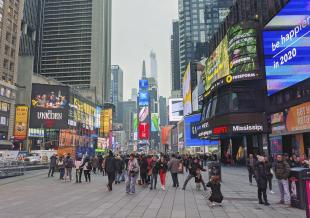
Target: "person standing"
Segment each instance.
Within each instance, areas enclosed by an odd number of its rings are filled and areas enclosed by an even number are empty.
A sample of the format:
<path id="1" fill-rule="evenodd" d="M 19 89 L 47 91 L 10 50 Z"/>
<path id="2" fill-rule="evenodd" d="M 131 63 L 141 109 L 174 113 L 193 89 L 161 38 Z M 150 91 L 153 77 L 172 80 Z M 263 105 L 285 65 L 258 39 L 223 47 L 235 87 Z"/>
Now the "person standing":
<path id="1" fill-rule="evenodd" d="M 180 162 L 178 159 L 177 160 L 175 154 L 172 154 L 171 159 L 168 163 L 168 169 L 170 170 L 173 182 L 173 187 L 179 187 L 178 175 Z"/>
<path id="2" fill-rule="evenodd" d="M 112 185 L 115 179 L 116 171 L 116 163 L 115 159 L 111 150 L 109 152 L 109 156 L 107 158 L 105 162 L 105 170 L 108 176 L 108 182 L 107 186 L 109 191 L 112 191 Z"/>
<path id="3" fill-rule="evenodd" d="M 273 176 L 272 163 L 270 162 L 268 157 L 265 157 L 266 172 L 267 176 L 268 185 L 269 185 L 270 194 L 274 194 L 273 190 L 272 189 L 272 182 Z"/>
<path id="4" fill-rule="evenodd" d="M 83 173 L 82 169 L 80 169 L 81 164 L 82 166 L 82 159 L 81 157 L 77 157 L 77 159 L 75 161 L 75 167 L 76 173 L 75 177 L 76 179 L 76 183 L 81 183 L 82 171 Z"/>
<path id="5" fill-rule="evenodd" d="M 64 161 L 65 171 L 65 180 L 66 182 L 68 177 L 70 182 L 71 182 L 72 178 L 72 169 L 74 165 L 73 159 L 72 158 L 70 154 L 71 153 L 68 153 Z"/>
<path id="6" fill-rule="evenodd" d="M 200 164 L 198 158 L 196 158 L 198 157 L 194 158 L 192 163 L 190 164 L 189 173 L 184 183 L 182 190 L 185 190 L 188 182 L 193 178 L 196 177 L 197 173 L 198 172 L 202 171 L 206 171 Z M 206 190 L 206 185 L 203 179 L 201 177 L 201 182 L 203 186 L 204 190 Z"/>
<path id="7" fill-rule="evenodd" d="M 99 162 L 98 157 L 95 155 L 92 160 L 92 164 L 93 172 L 95 175 L 99 164 Z"/>
<path id="8" fill-rule="evenodd" d="M 150 164 L 151 168 L 151 172 L 150 185 L 150 190 L 154 189 L 152 188 L 156 189 L 158 173 L 159 173 L 159 167 L 158 158 L 155 154 L 152 158 L 152 160 Z"/>
<path id="9" fill-rule="evenodd" d="M 265 158 L 262 156 L 256 156 L 258 157 L 258 161 L 255 166 L 255 172 L 254 170 L 255 178 L 257 183 L 258 191 L 258 196 L 259 204 L 264 204 L 267 206 L 271 205 L 268 203 L 266 189 L 267 191 L 267 169 L 265 163 Z M 264 201 L 263 203 L 262 197 L 263 196 Z"/>
<path id="10" fill-rule="evenodd" d="M 60 180 L 63 180 L 64 178 L 64 171 L 65 173 L 64 166 L 64 160 L 63 159 L 65 158 L 61 157 L 60 157 L 58 162 L 57 165 L 58 168 L 60 173 Z"/>
<path id="11" fill-rule="evenodd" d="M 147 172 L 148 164 L 147 160 L 145 156 L 142 156 L 140 162 L 140 171 L 141 185 L 142 183 L 143 187 L 146 187 L 147 185 Z"/>
<path id="12" fill-rule="evenodd" d="M 288 180 L 290 172 L 290 167 L 288 163 L 284 160 L 282 155 L 277 155 L 277 159 L 275 165 L 275 175 L 278 181 L 279 188 L 281 195 L 281 199 L 279 203 L 282 204 L 286 204 L 290 205 L 290 198 L 289 185 Z"/>
<path id="13" fill-rule="evenodd" d="M 137 159 L 136 159 L 134 154 L 131 154 L 129 159 L 128 161 L 127 168 L 128 172 L 127 174 L 126 189 L 126 193 L 129 194 L 133 194 L 135 193 L 135 189 L 136 181 L 139 171 L 139 165 Z"/>
<path id="14" fill-rule="evenodd" d="M 162 190 L 166 191 L 165 190 L 166 178 L 166 173 L 168 169 L 167 163 L 164 157 L 165 156 L 161 156 L 161 157 L 158 164 L 159 164 L 159 173 L 161 185 Z"/>
<path id="15" fill-rule="evenodd" d="M 115 159 L 116 165 L 116 177 L 115 184 L 117 184 L 121 182 L 121 177 L 122 179 L 123 172 L 125 165 L 124 161 L 122 160 L 121 156 L 117 155 Z"/>
<path id="16" fill-rule="evenodd" d="M 50 164 L 49 168 L 48 177 L 49 177 L 51 176 L 52 178 L 55 171 L 57 163 L 57 159 L 56 154 L 53 154 L 50 158 Z"/>
<path id="17" fill-rule="evenodd" d="M 249 154 L 249 157 L 247 161 L 247 166 L 249 178 L 250 185 L 252 185 L 252 179 L 254 175 L 254 169 L 256 162 L 254 158 L 253 154 Z"/>
<path id="18" fill-rule="evenodd" d="M 89 157 L 87 156 L 86 156 L 83 161 L 82 165 L 80 166 L 80 170 L 83 170 L 84 172 L 85 181 L 90 183 L 91 181 L 91 176 L 90 171 L 92 170 L 91 161 Z"/>

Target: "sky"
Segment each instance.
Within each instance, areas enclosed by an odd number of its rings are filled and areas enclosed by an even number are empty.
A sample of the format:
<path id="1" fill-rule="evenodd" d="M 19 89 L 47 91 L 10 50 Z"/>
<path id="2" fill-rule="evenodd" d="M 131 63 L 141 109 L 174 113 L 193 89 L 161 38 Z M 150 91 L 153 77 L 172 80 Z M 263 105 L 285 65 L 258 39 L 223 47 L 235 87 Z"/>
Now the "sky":
<path id="1" fill-rule="evenodd" d="M 169 97 L 171 88 L 171 76 L 170 37 L 172 33 L 172 21 L 178 17 L 178 0 L 112 0 L 112 65 L 120 65 L 124 72 L 124 100 L 131 99 L 131 88 L 138 88 L 138 81 L 141 77 L 142 71 L 142 62 L 144 58 L 146 62 L 147 77 L 150 75 L 150 62 L 149 57 L 151 49 L 156 53 L 158 66 L 159 94 L 163 96 Z"/>

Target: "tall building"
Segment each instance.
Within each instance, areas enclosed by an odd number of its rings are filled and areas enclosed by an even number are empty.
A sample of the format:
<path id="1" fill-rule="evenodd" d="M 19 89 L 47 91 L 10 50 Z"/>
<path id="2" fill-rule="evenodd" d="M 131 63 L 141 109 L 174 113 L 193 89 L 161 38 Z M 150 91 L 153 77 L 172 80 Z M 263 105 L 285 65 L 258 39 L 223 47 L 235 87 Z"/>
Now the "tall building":
<path id="1" fill-rule="evenodd" d="M 159 114 L 160 122 L 160 126 L 164 126 L 168 124 L 168 118 L 167 103 L 167 99 L 165 97 L 161 96 L 159 98 Z"/>
<path id="2" fill-rule="evenodd" d="M 145 60 L 143 60 L 142 69 L 142 79 L 146 79 L 146 69 Z"/>
<path id="3" fill-rule="evenodd" d="M 173 32 L 171 36 L 171 83 L 172 91 L 180 90 L 181 88 L 180 67 L 179 44 L 179 22 L 176 20 L 174 20 L 173 23 Z"/>
<path id="4" fill-rule="evenodd" d="M 1 105 L 0 112 L 0 140 L 7 139 L 13 134 L 13 127 L 14 121 L 16 89 L 19 87 L 16 85 L 18 62 L 18 54 L 20 42 L 19 40 L 21 33 L 21 21 L 23 14 L 23 1 L 18 1 L 0 0 L 0 101 Z"/>
<path id="5" fill-rule="evenodd" d="M 151 77 L 153 77 L 158 83 L 158 68 L 157 64 L 156 53 L 153 51 L 151 51 L 150 56 L 150 73 Z"/>
<path id="6" fill-rule="evenodd" d="M 78 0 L 68 0 L 64 1 L 60 0 L 45 0 L 43 19 L 43 29 L 41 37 L 39 67 L 38 71 L 42 76 L 51 77 L 61 82 L 83 90 L 93 91 L 92 98 L 96 98 L 101 104 L 110 100 L 111 52 L 111 0 Z"/>
<path id="7" fill-rule="evenodd" d="M 123 102 L 119 102 L 118 107 L 122 108 L 122 113 L 121 113 L 118 115 L 120 120 L 123 125 L 123 129 L 126 131 L 126 135 L 128 140 L 132 138 L 131 137 L 133 133 L 133 124 L 134 114 L 137 113 L 137 105 L 136 101 L 125 101 Z"/>
<path id="8" fill-rule="evenodd" d="M 137 88 L 132 88 L 131 91 L 131 100 L 133 101 L 137 101 L 138 93 L 138 92 Z"/>
<path id="9" fill-rule="evenodd" d="M 123 101 L 123 71 L 120 67 L 119 65 L 112 65 L 111 68 L 111 103 L 115 105 L 116 112 L 115 115 L 119 114 L 119 111 L 122 111 L 122 107 L 121 109 L 118 105 L 118 103 Z M 118 116 L 114 117 L 114 119 L 117 122 L 121 122 L 118 118 Z"/>
<path id="10" fill-rule="evenodd" d="M 180 54 L 180 66 L 181 78 L 186 69 L 188 62 L 193 61 L 195 56 L 195 50 L 197 43 L 206 42 L 207 31 L 206 30 L 204 15 L 205 7 L 206 3 L 210 0 L 179 0 L 179 4 L 178 8 L 179 14 L 179 37 L 180 43 L 179 41 L 180 46 L 179 50 Z"/>

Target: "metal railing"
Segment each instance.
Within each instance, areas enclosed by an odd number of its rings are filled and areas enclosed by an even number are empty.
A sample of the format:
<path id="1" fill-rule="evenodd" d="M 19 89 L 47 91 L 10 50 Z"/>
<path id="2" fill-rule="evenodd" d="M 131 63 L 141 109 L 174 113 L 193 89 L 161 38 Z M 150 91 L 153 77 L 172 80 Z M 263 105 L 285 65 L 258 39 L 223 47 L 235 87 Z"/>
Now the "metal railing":
<path id="1" fill-rule="evenodd" d="M 23 161 L 5 160 L 0 160 L 0 179 L 3 178 L 12 177 L 17 176 L 24 175 L 25 170 L 25 166 Z"/>

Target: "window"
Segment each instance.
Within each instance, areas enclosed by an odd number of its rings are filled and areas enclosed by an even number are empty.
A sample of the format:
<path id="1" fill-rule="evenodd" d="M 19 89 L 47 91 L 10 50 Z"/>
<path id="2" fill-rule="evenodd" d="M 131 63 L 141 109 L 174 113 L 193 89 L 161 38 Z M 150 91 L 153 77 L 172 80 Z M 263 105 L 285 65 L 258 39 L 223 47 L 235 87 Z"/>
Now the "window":
<path id="1" fill-rule="evenodd" d="M 6 59 L 4 59 L 3 64 L 3 68 L 8 69 L 9 67 L 9 61 Z"/>
<path id="2" fill-rule="evenodd" d="M 0 23 L 2 21 L 2 17 L 3 17 L 2 13 L 0 11 Z"/>

